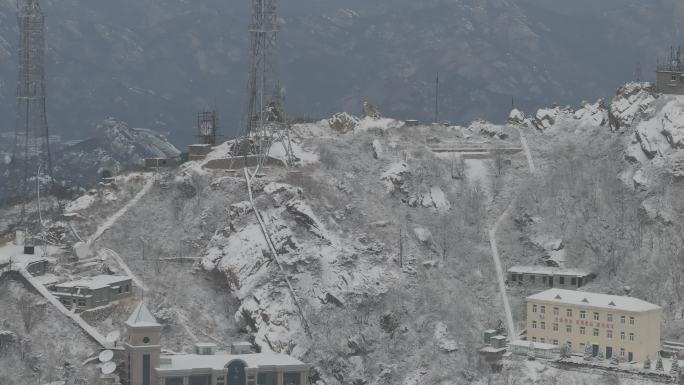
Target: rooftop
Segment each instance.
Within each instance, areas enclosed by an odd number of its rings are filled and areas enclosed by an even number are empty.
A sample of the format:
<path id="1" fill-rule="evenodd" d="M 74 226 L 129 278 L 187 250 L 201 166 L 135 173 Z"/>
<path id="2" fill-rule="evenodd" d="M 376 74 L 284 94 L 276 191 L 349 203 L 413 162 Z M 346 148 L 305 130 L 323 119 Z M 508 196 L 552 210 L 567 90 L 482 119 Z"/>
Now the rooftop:
<path id="1" fill-rule="evenodd" d="M 94 290 L 104 288 L 110 286 L 114 284 L 132 280 L 127 276 L 99 275 L 97 276 L 89 277 L 74 281 L 61 283 L 54 286 L 61 288 L 68 288 L 83 287 Z"/>
<path id="2" fill-rule="evenodd" d="M 528 297 L 527 300 L 533 300 L 575 305 L 596 307 L 606 309 L 613 309 L 634 312 L 644 312 L 656 310 L 661 310 L 660 306 L 632 297 L 568 290 L 553 288 Z"/>
<path id="3" fill-rule="evenodd" d="M 126 322 L 127 325 L 132 326 L 143 326 L 141 327 L 150 326 L 160 326 L 156 319 L 145 305 L 142 301 L 134 311 Z"/>
<path id="4" fill-rule="evenodd" d="M 554 267 L 546 266 L 531 266 L 517 265 L 509 268 L 508 272 L 520 274 L 527 274 L 550 275 L 558 275 L 571 276 L 584 277 L 593 274 L 591 271 L 581 269 L 567 268 Z"/>
<path id="5" fill-rule="evenodd" d="M 199 370 L 203 369 L 212 370 L 222 370 L 232 361 L 237 360 L 241 360 L 250 368 L 259 368 L 264 369 L 280 367 L 285 369 L 302 370 L 309 366 L 295 358 L 284 354 L 270 353 L 254 353 L 250 354 L 233 355 L 229 354 L 205 355 L 186 354 L 170 355 L 161 355 L 159 372 L 170 371 L 174 371 Z"/>
<path id="6" fill-rule="evenodd" d="M 560 346 L 551 344 L 537 342 L 533 342 L 526 340 L 514 340 L 516 341 L 512 341 L 508 344 L 511 346 L 516 346 L 528 348 L 532 342 L 535 349 L 549 350 L 560 349 Z"/>

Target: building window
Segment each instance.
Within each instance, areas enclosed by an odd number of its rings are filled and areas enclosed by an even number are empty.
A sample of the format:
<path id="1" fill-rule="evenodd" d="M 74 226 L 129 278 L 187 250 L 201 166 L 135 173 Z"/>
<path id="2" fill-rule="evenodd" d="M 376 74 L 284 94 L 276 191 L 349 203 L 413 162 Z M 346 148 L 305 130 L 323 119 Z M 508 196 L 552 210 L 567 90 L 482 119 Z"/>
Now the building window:
<path id="1" fill-rule="evenodd" d="M 301 373 L 299 372 L 285 372 L 283 378 L 283 385 L 300 385 L 301 381 Z"/>
<path id="2" fill-rule="evenodd" d="M 626 317 L 625 316 L 621 316 L 620 318 L 620 322 L 621 324 L 625 324 Z"/>
<path id="3" fill-rule="evenodd" d="M 532 282 L 536 282 L 535 281 L 536 276 L 535 275 L 531 275 L 530 277 L 530 281 Z"/>
<path id="4" fill-rule="evenodd" d="M 277 373 L 275 372 L 264 372 L 262 373 L 258 373 L 257 378 L 257 385 L 277 385 Z"/>
<path id="5" fill-rule="evenodd" d="M 553 310 L 553 314 L 555 315 L 559 315 L 559 309 L 558 307 L 554 307 Z"/>
<path id="6" fill-rule="evenodd" d="M 559 329 L 559 327 L 557 323 L 554 323 L 553 326 L 553 331 L 556 331 L 556 333 Z"/>
<path id="7" fill-rule="evenodd" d="M 582 319 L 586 319 L 586 311 L 582 310 L 581 312 L 580 310 L 580 318 Z"/>
<path id="8" fill-rule="evenodd" d="M 625 333 L 623 332 L 620 333 L 620 338 L 621 340 L 625 340 Z"/>
<path id="9" fill-rule="evenodd" d="M 566 325 L 566 332 L 568 333 L 572 333 L 572 326 L 570 325 Z"/>
<path id="10" fill-rule="evenodd" d="M 566 343 L 569 349 L 572 350 L 572 343 L 571 341 L 567 341 L 567 343 Z"/>
<path id="11" fill-rule="evenodd" d="M 532 328 L 535 329 L 537 328 L 537 321 L 532 321 Z"/>
<path id="12" fill-rule="evenodd" d="M 541 321 L 543 322 L 540 322 L 540 329 L 545 330 L 545 322 Z"/>
<path id="13" fill-rule="evenodd" d="M 165 380 L 165 385 L 183 385 L 183 377 L 167 377 Z"/>
<path id="14" fill-rule="evenodd" d="M 629 335 L 629 339 L 630 341 L 634 341 L 635 340 L 635 336 L 634 333 L 630 333 Z"/>
<path id="15" fill-rule="evenodd" d="M 593 315 L 593 320 L 598 321 L 599 319 L 599 314 L 598 312 L 594 312 Z"/>
<path id="16" fill-rule="evenodd" d="M 127 284 L 125 287 L 125 291 L 127 294 L 130 290 L 130 286 Z"/>
<path id="17" fill-rule="evenodd" d="M 608 314 L 607 317 L 607 321 L 609 322 L 613 322 L 613 314 Z"/>
<path id="18" fill-rule="evenodd" d="M 540 312 L 541 314 L 545 314 L 545 307 L 543 304 L 540 308 Z"/>
<path id="19" fill-rule="evenodd" d="M 572 313 L 573 315 L 572 309 L 566 309 L 566 316 L 568 317 L 572 317 Z"/>
<path id="20" fill-rule="evenodd" d="M 210 385 L 211 381 L 211 376 L 209 375 L 193 375 L 189 377 L 189 385 Z"/>
<path id="21" fill-rule="evenodd" d="M 148 337 L 143 337 L 142 341 L 144 344 L 148 344 L 150 342 L 150 338 Z"/>
<path id="22" fill-rule="evenodd" d="M 553 344 L 555 345 L 559 345 L 559 344 L 558 340 L 553 340 Z"/>
<path id="23" fill-rule="evenodd" d="M 512 274 L 511 279 L 513 282 L 516 282 L 517 278 L 517 275 L 516 274 Z"/>
<path id="24" fill-rule="evenodd" d="M 565 277 L 559 277 L 559 283 L 560 285 L 564 285 L 565 283 Z"/>
<path id="25" fill-rule="evenodd" d="M 545 343 L 545 338 L 540 338 L 540 343 Z"/>
<path id="26" fill-rule="evenodd" d="M 217 382 L 217 385 L 224 385 L 224 377 L 221 376 L 216 378 Z"/>
<path id="27" fill-rule="evenodd" d="M 532 312 L 535 313 L 537 312 L 537 305 L 534 305 L 533 303 L 532 308 Z"/>
<path id="28" fill-rule="evenodd" d="M 571 285 L 575 286 L 577 281 L 577 279 L 575 278 L 571 278 Z"/>
<path id="29" fill-rule="evenodd" d="M 537 342 L 537 341 L 536 337 L 532 337 L 532 342 Z"/>
<path id="30" fill-rule="evenodd" d="M 620 350 L 620 356 L 623 357 L 625 356 L 625 350 L 626 349 L 622 348 Z"/>
<path id="31" fill-rule="evenodd" d="M 580 335 L 585 335 L 586 333 L 586 328 L 584 327 L 580 327 Z"/>
<path id="32" fill-rule="evenodd" d="M 671 81 L 676 82 L 677 80 L 677 76 L 676 74 L 672 74 L 671 77 Z"/>
<path id="33" fill-rule="evenodd" d="M 635 325 L 635 319 L 634 317 L 630 317 L 629 322 L 630 325 Z"/>
<path id="34" fill-rule="evenodd" d="M 599 329 L 595 328 L 593 330 L 593 336 L 598 337 L 599 335 Z"/>
<path id="35" fill-rule="evenodd" d="M 612 330 L 607 330 L 606 333 L 607 333 L 607 337 L 608 339 L 612 339 L 613 338 L 613 334 Z"/>
<path id="36" fill-rule="evenodd" d="M 118 289 L 117 290 L 120 295 L 123 291 L 123 290 L 122 286 L 118 286 Z"/>
<path id="37" fill-rule="evenodd" d="M 83 307 L 87 306 L 86 305 L 86 300 L 84 299 L 78 299 L 78 306 Z"/>

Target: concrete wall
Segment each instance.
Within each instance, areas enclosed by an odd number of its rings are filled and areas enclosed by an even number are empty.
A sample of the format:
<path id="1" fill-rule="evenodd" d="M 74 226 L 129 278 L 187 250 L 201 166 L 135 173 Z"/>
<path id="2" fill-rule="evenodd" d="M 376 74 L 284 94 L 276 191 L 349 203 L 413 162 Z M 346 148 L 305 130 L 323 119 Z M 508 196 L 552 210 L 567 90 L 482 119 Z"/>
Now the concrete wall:
<path id="1" fill-rule="evenodd" d="M 656 85 L 657 91 L 663 93 L 667 94 L 671 94 L 684 95 L 684 73 L 678 72 L 657 72 L 656 81 Z M 673 81 L 673 77 L 675 78 Z"/>
<path id="2" fill-rule="evenodd" d="M 653 359 L 660 348 L 660 338 L 661 310 L 637 313 L 616 310 L 599 309 L 586 306 L 560 304 L 551 302 L 528 300 L 527 305 L 527 338 L 539 342 L 564 344 L 571 341 L 571 351 L 578 353 L 584 353 L 584 344 L 589 343 L 599 346 L 599 350 L 606 356 L 606 347 L 611 347 L 614 353 L 620 355 L 621 349 L 624 349 L 624 356 L 619 357 L 623 360 L 627 360 L 629 352 L 634 353 L 633 361 L 644 361 L 647 355 Z M 634 341 L 630 341 L 630 333 L 634 333 Z M 585 311 L 586 318 L 581 318 L 581 311 Z M 598 313 L 598 321 L 594 320 L 594 313 Z M 630 324 L 630 317 L 634 317 L 634 325 Z M 598 329 L 598 336 L 594 336 L 594 329 Z M 621 333 L 625 333 L 625 338 L 621 340 Z M 571 332 L 567 331 L 567 326 L 571 326 Z M 554 308 L 559 309 L 556 315 Z M 609 322 L 609 314 L 613 316 Z M 584 335 L 580 332 L 584 327 Z M 566 312 L 571 310 L 571 316 Z M 558 330 L 553 330 L 556 324 Z M 625 322 L 621 321 L 623 315 Z"/>
<path id="3" fill-rule="evenodd" d="M 243 156 L 245 157 L 240 157 L 216 159 L 210 160 L 203 167 L 210 169 L 219 169 L 230 170 L 241 169 L 245 167 L 256 167 L 259 159 L 255 156 Z M 284 167 L 285 165 L 281 160 L 271 157 L 267 157 L 264 163 L 268 166 L 279 166 Z"/>

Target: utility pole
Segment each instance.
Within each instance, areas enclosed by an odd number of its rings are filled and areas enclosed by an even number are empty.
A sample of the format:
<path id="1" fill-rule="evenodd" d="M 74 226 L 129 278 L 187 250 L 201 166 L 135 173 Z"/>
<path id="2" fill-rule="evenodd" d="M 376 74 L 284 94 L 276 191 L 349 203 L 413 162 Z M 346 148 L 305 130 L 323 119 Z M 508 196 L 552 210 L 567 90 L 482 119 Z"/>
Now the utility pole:
<path id="1" fill-rule="evenodd" d="M 437 73 L 435 83 L 435 102 L 434 117 L 434 121 L 436 124 L 439 120 L 439 73 Z"/>
<path id="2" fill-rule="evenodd" d="M 404 252 L 403 247 L 403 230 L 400 226 L 399 233 L 399 258 L 400 268 L 403 269 L 403 256 Z"/>

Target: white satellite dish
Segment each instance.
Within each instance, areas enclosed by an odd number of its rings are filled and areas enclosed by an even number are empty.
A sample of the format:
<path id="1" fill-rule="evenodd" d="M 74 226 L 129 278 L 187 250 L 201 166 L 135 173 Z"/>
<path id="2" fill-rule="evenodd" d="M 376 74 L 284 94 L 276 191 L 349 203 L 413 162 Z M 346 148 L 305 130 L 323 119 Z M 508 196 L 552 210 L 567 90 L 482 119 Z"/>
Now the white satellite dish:
<path id="1" fill-rule="evenodd" d="M 100 362 L 105 363 L 111 361 L 114 355 L 114 353 L 110 350 L 105 350 L 100 353 L 98 359 L 99 357 Z"/>
<path id="2" fill-rule="evenodd" d="M 110 361 L 103 364 L 101 370 L 103 375 L 104 374 L 112 374 L 116 369 L 116 364 L 113 362 Z"/>
<path id="3" fill-rule="evenodd" d="M 110 343 L 113 343 L 118 341 L 120 337 L 120 332 L 118 331 L 112 331 L 105 337 L 106 341 Z"/>

